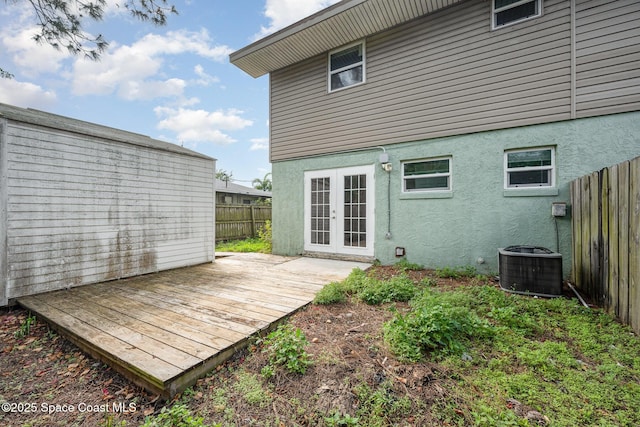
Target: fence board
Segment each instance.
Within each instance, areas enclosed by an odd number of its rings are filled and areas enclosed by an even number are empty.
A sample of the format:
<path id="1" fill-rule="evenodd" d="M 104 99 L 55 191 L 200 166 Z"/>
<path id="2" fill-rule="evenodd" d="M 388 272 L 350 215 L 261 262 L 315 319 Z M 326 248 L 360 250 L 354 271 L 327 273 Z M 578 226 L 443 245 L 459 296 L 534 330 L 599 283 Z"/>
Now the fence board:
<path id="1" fill-rule="evenodd" d="M 610 314 L 620 317 L 619 307 L 619 267 L 618 258 L 619 254 L 618 249 L 619 245 L 618 214 L 618 191 L 619 187 L 618 182 L 618 175 L 619 165 L 615 165 L 610 169 L 609 178 L 609 189 L 608 218 L 609 222 L 608 229 L 609 244 L 608 246 L 609 254 L 608 258 L 610 262 L 608 271 L 609 305 L 607 309 Z"/>
<path id="2" fill-rule="evenodd" d="M 258 236 L 258 232 L 267 222 L 271 220 L 271 206 L 255 205 L 216 205 L 216 241 L 243 239 Z"/>
<path id="3" fill-rule="evenodd" d="M 582 227 L 582 221 L 572 221 L 572 231 L 573 263 L 572 275 L 574 284 L 581 289 L 583 288 L 582 275 Z M 578 179 L 570 183 L 573 214 L 573 218 L 581 218 L 582 212 L 581 193 L 582 184 L 581 180 Z"/>
<path id="4" fill-rule="evenodd" d="M 573 210 L 572 224 L 573 238 L 572 245 L 573 251 L 572 277 L 576 285 L 624 323 L 629 325 L 640 334 L 640 157 L 634 159 L 576 179 L 570 185 Z"/>
<path id="5" fill-rule="evenodd" d="M 609 229 L 609 210 L 610 196 L 609 173 L 609 169 L 603 169 L 600 174 L 600 196 L 599 201 L 600 205 L 599 212 L 601 218 L 600 225 L 600 251 L 601 255 L 600 264 L 600 277 L 604 278 L 608 278 L 610 265 L 609 258 L 609 246 L 610 242 Z M 611 311 L 612 292 L 610 287 L 604 289 L 600 288 L 604 305 L 607 311 Z"/>
<path id="6" fill-rule="evenodd" d="M 618 220 L 619 224 L 618 228 L 619 232 L 619 255 L 618 259 L 619 271 L 619 302 L 621 314 L 620 319 L 623 323 L 628 324 L 630 319 L 629 316 L 629 285 L 628 281 L 629 273 L 629 254 L 628 250 L 629 244 L 629 162 L 625 162 L 620 165 L 618 180 L 619 190 L 619 204 L 618 202 L 619 215 Z"/>
<path id="7" fill-rule="evenodd" d="M 629 208 L 629 304 L 630 324 L 635 331 L 640 331 L 640 225 L 640 157 L 630 161 L 629 200 L 630 203 Z"/>
<path id="8" fill-rule="evenodd" d="M 582 244 L 582 253 L 583 265 L 581 271 L 579 272 L 581 279 L 581 288 L 586 292 L 590 294 L 591 287 L 590 278 L 590 234 L 590 179 L 588 175 L 582 179 L 581 210 L 581 228 L 582 234 L 581 238 Z"/>
<path id="9" fill-rule="evenodd" d="M 600 278 L 600 268 L 601 264 L 600 253 L 600 232 L 599 228 L 600 222 L 599 195 L 600 191 L 599 184 L 599 172 L 594 172 L 589 177 L 589 186 L 590 190 L 588 211 L 589 209 L 589 252 L 590 258 L 589 285 L 588 291 L 600 306 L 602 303 L 602 294 L 600 293 L 597 285 Z"/>

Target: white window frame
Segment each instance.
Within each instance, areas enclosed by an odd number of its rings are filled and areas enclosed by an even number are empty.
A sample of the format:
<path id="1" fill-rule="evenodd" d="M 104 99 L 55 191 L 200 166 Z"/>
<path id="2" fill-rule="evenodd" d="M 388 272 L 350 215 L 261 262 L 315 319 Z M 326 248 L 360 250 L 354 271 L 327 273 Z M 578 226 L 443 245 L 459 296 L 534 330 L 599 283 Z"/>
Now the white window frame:
<path id="1" fill-rule="evenodd" d="M 451 192 L 453 184 L 452 179 L 453 175 L 452 171 L 453 167 L 452 156 L 444 156 L 440 157 L 420 159 L 416 160 L 404 161 L 401 163 L 402 185 L 402 193 L 411 194 L 426 192 L 426 193 L 439 192 Z M 441 161 L 444 160 L 448 161 L 449 169 L 448 173 L 436 173 L 416 175 L 406 176 L 405 173 L 405 165 L 416 163 L 424 163 L 437 161 Z M 416 189 L 408 190 L 406 185 L 407 179 L 432 178 L 437 178 L 439 177 L 447 177 L 448 186 L 447 187 Z"/>
<path id="2" fill-rule="evenodd" d="M 356 86 L 363 84 L 366 80 L 366 46 L 365 39 L 357 42 L 349 44 L 333 50 L 328 53 L 327 70 L 328 81 L 327 82 L 328 92 L 335 92 Z M 336 53 L 340 52 L 359 45 L 362 45 L 362 61 L 335 70 L 331 70 L 331 56 Z M 332 75 L 360 66 L 362 66 L 362 81 L 346 86 L 340 88 L 332 89 L 331 85 Z"/>
<path id="3" fill-rule="evenodd" d="M 556 172 L 555 147 L 551 146 L 546 146 L 544 147 L 535 147 L 523 149 L 508 150 L 504 152 L 504 189 L 525 189 L 555 188 L 556 182 Z M 543 166 L 534 166 L 510 168 L 508 166 L 508 155 L 514 153 L 536 151 L 544 151 L 549 149 L 551 153 L 551 164 Z M 550 170 L 549 184 L 535 184 L 513 185 L 509 185 L 509 174 L 513 172 L 541 171 L 539 170 Z"/>
<path id="4" fill-rule="evenodd" d="M 492 13 L 491 17 L 492 25 L 492 29 L 494 30 L 510 26 L 519 23 L 532 19 L 539 18 L 542 14 L 543 4 L 543 0 L 522 0 L 518 2 L 499 8 L 495 8 L 496 0 L 491 0 L 492 8 Z M 529 17 L 523 18 L 501 25 L 497 25 L 497 14 L 503 11 L 514 8 L 521 5 L 532 2 L 532 1 L 536 3 L 537 7 L 537 14 Z"/>

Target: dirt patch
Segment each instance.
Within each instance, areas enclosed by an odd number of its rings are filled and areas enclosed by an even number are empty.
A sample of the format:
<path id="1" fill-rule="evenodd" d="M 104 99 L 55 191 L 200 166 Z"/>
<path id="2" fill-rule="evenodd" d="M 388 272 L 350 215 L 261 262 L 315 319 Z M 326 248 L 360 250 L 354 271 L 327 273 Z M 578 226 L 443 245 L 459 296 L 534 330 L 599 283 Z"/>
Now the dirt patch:
<path id="1" fill-rule="evenodd" d="M 265 395 L 252 401 L 246 398 L 247 392 L 236 384 L 248 375 L 262 380 L 261 370 L 269 362 L 257 343 L 240 352 L 186 392 L 176 398 L 176 402 L 185 403 L 191 412 L 203 417 L 206 424 L 239 425 L 327 425 L 326 416 L 355 416 L 357 409 L 369 403 L 362 401 L 362 387 L 377 391 L 384 384 L 384 400 L 390 405 L 404 403 L 401 411 L 379 415 L 387 418 L 387 425 L 448 425 L 446 421 L 431 418 L 433 412 L 423 409 L 432 405 L 449 405 L 455 398 L 447 395 L 448 385 L 456 376 L 434 363 L 403 364 L 387 350 L 382 338 L 382 325 L 393 315 L 388 306 L 372 306 L 359 302 L 324 306 L 311 305 L 292 316 L 289 322 L 301 329 L 310 343 L 307 348 L 314 362 L 304 375 L 293 375 L 280 370 L 264 384 Z M 94 426 L 121 425 L 134 426 L 142 424 L 146 416 L 156 414 L 168 403 L 134 385 L 104 364 L 93 359 L 38 321 L 23 338 L 17 338 L 24 330 L 29 314 L 18 307 L 0 312 L 0 402 L 5 403 L 0 414 L 0 424 L 7 426 Z M 429 276 L 442 287 L 474 286 L 470 279 L 438 279 L 429 271 L 407 271 L 416 283 Z M 399 273 L 394 267 L 377 267 L 374 271 L 378 278 L 388 278 Z M 404 304 L 395 304 L 396 309 L 402 311 L 408 307 Z"/>

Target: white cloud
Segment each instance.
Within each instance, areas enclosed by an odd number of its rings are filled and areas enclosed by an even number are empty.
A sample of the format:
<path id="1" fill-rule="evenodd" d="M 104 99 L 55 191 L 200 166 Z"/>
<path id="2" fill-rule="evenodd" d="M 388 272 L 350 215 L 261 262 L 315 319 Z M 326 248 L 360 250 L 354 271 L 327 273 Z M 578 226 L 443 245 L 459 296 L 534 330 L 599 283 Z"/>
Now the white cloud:
<path id="1" fill-rule="evenodd" d="M 240 130 L 252 125 L 252 121 L 245 119 L 241 117 L 242 111 L 234 109 L 222 110 L 211 112 L 200 109 L 194 109 L 180 108 L 176 109 L 167 107 L 155 107 L 156 116 L 163 118 L 158 124 L 158 129 L 170 130 L 176 133 L 176 139 L 181 142 L 207 142 L 224 145 L 233 143 L 237 141 L 222 131 L 233 131 Z"/>
<path id="2" fill-rule="evenodd" d="M 255 138 L 250 140 L 252 144 L 250 148 L 251 151 L 264 150 L 268 150 L 269 148 L 269 139 L 267 138 Z"/>
<path id="3" fill-rule="evenodd" d="M 46 90 L 39 86 L 28 82 L 22 82 L 12 79 L 0 78 L 0 102 L 21 107 L 29 107 L 33 108 L 46 109 L 54 104 L 56 100 L 56 96 L 55 92 Z"/>
<path id="4" fill-rule="evenodd" d="M 62 61 L 70 56 L 67 52 L 58 50 L 47 44 L 39 44 L 34 41 L 33 36 L 39 33 L 39 29 L 33 22 L 33 8 L 26 2 L 9 2 L 0 9 L 0 17 L 2 17 L 2 24 L 0 28 L 0 52 L 6 55 L 5 61 L 11 58 L 12 64 L 8 65 L 5 63 L 3 68 L 15 68 L 6 71 L 15 72 L 19 71 L 24 75 L 34 77 L 42 73 L 56 73 L 61 67 Z"/>
<path id="5" fill-rule="evenodd" d="M 207 74 L 201 64 L 199 64 L 194 67 L 194 73 L 199 77 L 196 81 L 196 84 L 203 86 L 208 86 L 213 83 L 217 83 L 220 82 L 220 79 L 214 76 Z"/>
<path id="6" fill-rule="evenodd" d="M 162 81 L 132 81 L 121 83 L 118 93 L 120 97 L 126 100 L 146 100 L 164 97 L 181 97 L 187 82 L 181 79 L 173 78 Z"/>
<path id="7" fill-rule="evenodd" d="M 264 14 L 270 21 L 269 27 L 261 27 L 260 33 L 256 35 L 256 39 L 260 38 L 277 31 L 320 10 L 338 2 L 340 0 L 266 0 Z"/>
<path id="8" fill-rule="evenodd" d="M 149 34 L 130 46 L 113 44 L 97 63 L 80 59 L 75 60 L 72 87 L 73 93 L 77 95 L 104 95 L 116 93 L 122 98 L 129 100 L 173 96 L 181 96 L 187 83 L 179 79 L 161 79 L 155 78 L 160 72 L 166 56 L 190 53 L 212 60 L 221 62 L 225 61 L 231 51 L 227 46 L 211 46 L 211 39 L 206 30 L 195 32 L 182 30 L 169 32 L 165 35 Z"/>

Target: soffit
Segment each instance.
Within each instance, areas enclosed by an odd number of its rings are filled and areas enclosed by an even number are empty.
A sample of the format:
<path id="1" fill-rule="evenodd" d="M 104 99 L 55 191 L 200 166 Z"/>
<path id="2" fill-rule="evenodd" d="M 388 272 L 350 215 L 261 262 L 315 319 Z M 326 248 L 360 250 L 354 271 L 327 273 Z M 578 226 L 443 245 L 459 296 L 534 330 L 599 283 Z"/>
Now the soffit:
<path id="1" fill-rule="evenodd" d="M 239 50 L 230 55 L 230 62 L 255 78 L 263 75 L 341 46 L 377 33 L 460 2 L 461 0 L 344 0 Z"/>

